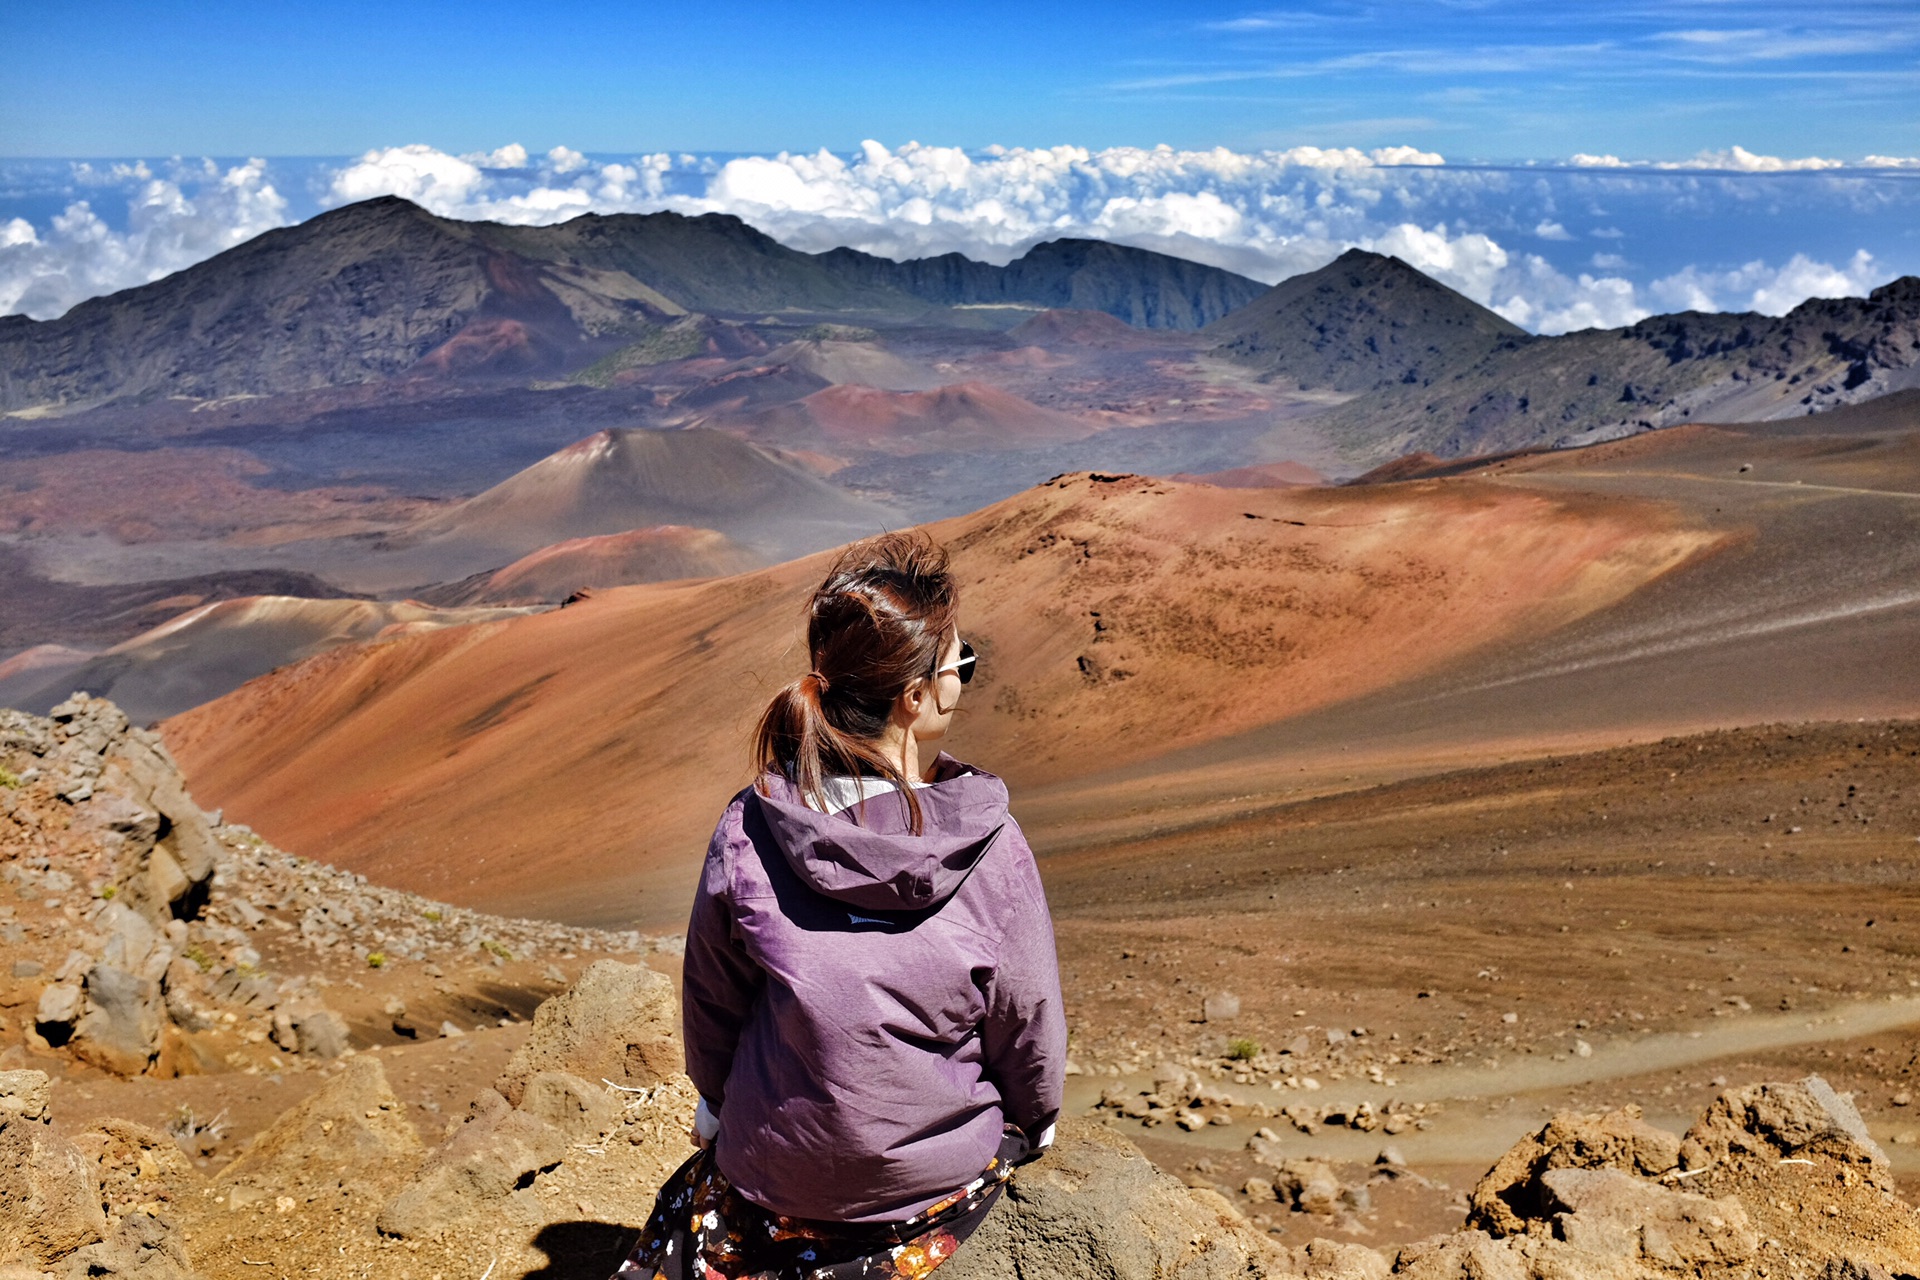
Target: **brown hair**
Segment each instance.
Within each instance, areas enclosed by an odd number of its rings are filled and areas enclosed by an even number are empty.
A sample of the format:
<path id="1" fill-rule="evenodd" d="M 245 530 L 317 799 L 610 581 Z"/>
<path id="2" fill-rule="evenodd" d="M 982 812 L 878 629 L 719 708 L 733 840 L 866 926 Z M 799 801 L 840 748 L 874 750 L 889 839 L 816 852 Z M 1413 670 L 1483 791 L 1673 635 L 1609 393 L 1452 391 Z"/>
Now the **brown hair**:
<path id="1" fill-rule="evenodd" d="M 917 680 L 930 677 L 955 629 L 957 594 L 945 550 L 921 532 L 885 533 L 850 545 L 840 554 L 807 605 L 810 672 L 779 691 L 761 716 L 753 738 L 753 756 L 759 770 L 782 772 L 823 811 L 828 807 L 822 783 L 832 775 L 879 776 L 899 789 L 914 834 L 921 832 L 921 807 L 897 762 L 886 759 L 877 746 L 890 721 L 895 700 Z"/>

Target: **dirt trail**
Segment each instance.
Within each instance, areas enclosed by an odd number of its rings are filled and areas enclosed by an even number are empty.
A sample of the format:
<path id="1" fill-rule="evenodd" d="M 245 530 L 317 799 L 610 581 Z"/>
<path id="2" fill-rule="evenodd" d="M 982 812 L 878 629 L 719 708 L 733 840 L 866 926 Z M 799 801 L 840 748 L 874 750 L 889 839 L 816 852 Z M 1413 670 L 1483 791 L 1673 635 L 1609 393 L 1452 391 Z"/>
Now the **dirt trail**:
<path id="1" fill-rule="evenodd" d="M 1639 1103 L 1654 1122 L 1679 1128 L 1723 1087 L 1817 1071 L 1852 1093 L 1903 1177 L 1920 1181 L 1920 917 L 1920 896 L 1909 874 L 1920 829 L 1920 725 L 1844 724 L 1731 731 L 1399 780 L 1343 792 L 1283 798 L 1241 795 L 1236 805 L 1133 814 L 1141 827 L 1042 856 L 1057 917 L 1081 1075 L 1071 1082 L 1070 1101 L 1091 1104 L 1108 1088 L 1144 1091 L 1167 1065 L 1192 1070 L 1234 1102 L 1231 1122 L 1194 1131 L 1116 1121 L 1174 1170 L 1207 1159 L 1212 1183 L 1234 1187 L 1248 1139 L 1265 1124 L 1285 1155 L 1370 1163 L 1385 1145 L 1456 1186 L 1556 1112 Z M 1385 1117 L 1389 1102 L 1418 1119 L 1394 1132 L 1316 1122 L 1310 1135 L 1275 1113 L 1290 1105 L 1318 1113 L 1365 1103 Z M 1204 999 L 1225 991 L 1238 997 L 1235 1013 L 1202 1019 Z M 1252 1063 L 1227 1056 L 1235 1039 L 1252 1045 Z"/>
<path id="2" fill-rule="evenodd" d="M 1719 1065 L 1737 1069 L 1736 1060 L 1780 1050 L 1803 1050 L 1888 1032 L 1911 1032 L 1920 1027 L 1920 998 L 1895 995 L 1880 1001 L 1835 1006 L 1811 1016 L 1797 1013 L 1755 1014 L 1690 1030 L 1653 1033 L 1592 1049 L 1586 1058 L 1566 1050 L 1547 1056 L 1523 1053 L 1464 1066 L 1426 1067 L 1403 1071 L 1390 1086 L 1359 1079 L 1327 1084 L 1311 1100 L 1322 1103 L 1335 1099 L 1444 1104 L 1429 1129 L 1390 1137 L 1330 1127 L 1311 1137 L 1289 1133 L 1282 1140 L 1309 1156 L 1367 1162 L 1388 1142 L 1398 1146 L 1416 1164 L 1477 1164 L 1494 1159 L 1528 1129 L 1560 1109 L 1565 1095 L 1576 1089 Z M 1253 1124 L 1205 1127 L 1192 1133 L 1161 1128 L 1155 1139 L 1200 1149 L 1231 1150 L 1243 1145 Z M 1111 1087 L 1152 1088 L 1152 1073 L 1131 1073 L 1118 1077 L 1078 1077 L 1068 1083 L 1068 1110 L 1090 1107 Z M 1219 1089 L 1243 1106 L 1259 1103 L 1274 1107 L 1303 1100 L 1300 1092 L 1224 1085 Z M 1920 1176 L 1920 1148 L 1902 1144 L 1890 1148 L 1897 1171 Z M 1687 1112 L 1677 1107 L 1672 1114 L 1676 1121 Z"/>

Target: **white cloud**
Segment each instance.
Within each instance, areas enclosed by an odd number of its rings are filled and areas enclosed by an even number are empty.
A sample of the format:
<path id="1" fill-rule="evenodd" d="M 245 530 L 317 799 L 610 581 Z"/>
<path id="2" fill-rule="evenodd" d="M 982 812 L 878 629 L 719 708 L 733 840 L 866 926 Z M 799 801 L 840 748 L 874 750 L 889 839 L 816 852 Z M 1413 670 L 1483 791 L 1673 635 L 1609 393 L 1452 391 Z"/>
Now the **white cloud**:
<path id="1" fill-rule="evenodd" d="M 1654 202 L 1738 199 L 1780 166 L 1804 165 L 1734 149 L 1724 154 L 1743 176 L 1632 173 L 1525 177 L 1497 168 L 1445 168 L 1442 156 L 1403 146 L 1374 149 L 1301 147 L 1257 152 L 1118 147 L 989 148 L 980 152 L 910 143 L 893 149 L 871 140 L 850 156 L 821 152 L 720 159 L 665 153 L 601 161 L 562 146 L 533 157 L 519 143 L 458 157 L 421 144 L 376 149 L 313 180 L 326 205 L 397 194 L 445 216 L 537 226 L 592 212 L 732 213 L 791 247 L 814 252 L 845 245 L 897 259 L 958 252 L 1003 264 L 1039 241 L 1070 236 L 1112 240 L 1204 262 L 1271 282 L 1322 266 L 1351 246 L 1392 254 L 1536 332 L 1624 323 L 1675 305 L 1785 310 L 1811 294 L 1863 291 L 1888 274 L 1869 256 L 1837 268 L 1799 257 L 1776 269 L 1757 261 L 1734 271 L 1687 268 L 1652 284 L 1629 281 L 1618 225 L 1574 227 L 1618 220 L 1645 246 L 1660 225 L 1637 211 Z M 75 166 L 75 184 L 134 193 L 135 213 L 124 233 L 113 231 L 82 201 L 46 225 L 0 221 L 0 310 L 54 316 L 78 299 L 156 278 L 286 220 L 286 208 L 257 161 L 223 173 L 207 164 L 156 178 L 139 166 Z M 1563 244 L 1588 235 L 1604 242 L 1582 270 L 1553 249 L 1561 267 L 1498 237 Z M 1614 157 L 1577 157 L 1588 168 L 1627 167 Z"/>
<path id="2" fill-rule="evenodd" d="M 144 165 L 124 168 L 123 177 L 140 183 L 131 194 L 125 232 L 112 231 L 86 200 L 70 203 L 42 232 L 18 217 L 0 227 L 0 314 L 24 314 L 41 319 L 56 317 L 86 298 L 157 280 L 286 222 L 286 201 L 266 179 L 266 161 L 255 158 L 222 172 L 210 161 L 178 165 L 168 178 L 154 177 Z M 86 186 L 97 172 L 90 170 L 75 179 Z"/>
<path id="3" fill-rule="evenodd" d="M 1920 157 L 1898 157 L 1878 155 L 1867 155 L 1863 161 L 1863 168 L 1898 169 L 1920 168 Z"/>
<path id="4" fill-rule="evenodd" d="M 1386 166 L 1393 165 L 1408 165 L 1437 166 L 1445 164 L 1444 157 L 1437 153 L 1421 151 L 1408 145 L 1374 149 L 1370 155 L 1375 164 Z"/>
<path id="5" fill-rule="evenodd" d="M 1662 169 L 1709 169 L 1751 173 L 1762 173 L 1846 168 L 1845 161 L 1815 157 L 1791 159 L 1755 154 L 1737 144 L 1724 151 L 1702 151 L 1689 161 L 1660 163 L 1654 167 Z"/>
<path id="6" fill-rule="evenodd" d="M 1583 153 L 1575 153 L 1569 160 L 1573 166 L 1587 168 L 1627 168 L 1629 164 L 1618 157 L 1610 154 L 1598 155 Z"/>
<path id="7" fill-rule="evenodd" d="M 463 161 L 483 169 L 506 170 L 519 170 L 527 167 L 529 155 L 525 147 L 518 143 L 509 143 L 490 152 L 469 153 L 460 157 Z"/>
<path id="8" fill-rule="evenodd" d="M 478 194 L 486 181 L 479 167 L 467 160 L 446 154 L 421 143 L 367 151 L 359 161 L 336 174 L 330 188 L 337 203 L 349 203 L 387 195 L 400 196 L 440 213 L 460 205 Z"/>
<path id="9" fill-rule="evenodd" d="M 1867 251 L 1861 250 L 1846 264 L 1838 267 L 1797 254 L 1778 268 L 1757 260 L 1734 269 L 1716 272 L 1690 267 L 1651 283 L 1649 293 L 1667 310 L 1730 311 L 1750 310 L 1780 316 L 1810 298 L 1860 296 L 1884 280 L 1885 274 Z"/>

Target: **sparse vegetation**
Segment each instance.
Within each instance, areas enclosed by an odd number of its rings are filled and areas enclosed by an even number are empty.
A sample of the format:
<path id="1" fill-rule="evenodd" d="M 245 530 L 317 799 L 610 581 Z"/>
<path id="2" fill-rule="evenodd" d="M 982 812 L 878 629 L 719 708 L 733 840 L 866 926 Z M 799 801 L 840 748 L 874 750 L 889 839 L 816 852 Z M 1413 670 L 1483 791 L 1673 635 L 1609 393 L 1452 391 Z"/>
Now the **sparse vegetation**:
<path id="1" fill-rule="evenodd" d="M 430 923 L 440 923 L 443 918 L 443 913 L 436 909 L 429 909 L 422 912 L 422 917 Z"/>
<path id="2" fill-rule="evenodd" d="M 16 775 L 4 767 L 0 767 L 0 787 L 14 789 L 22 786 L 22 780 Z"/>
<path id="3" fill-rule="evenodd" d="M 1237 1061 L 1250 1061 L 1259 1055 L 1261 1048 L 1260 1044 L 1250 1039 L 1242 1037 L 1231 1040 L 1227 1048 L 1227 1058 Z"/>
<path id="4" fill-rule="evenodd" d="M 111 885 L 106 885 L 100 891 L 99 896 L 105 901 L 111 901 L 117 896 L 117 886 Z"/>
<path id="5" fill-rule="evenodd" d="M 196 942 L 188 945 L 182 953 L 183 957 L 191 962 L 204 972 L 209 972 L 213 969 L 214 963 L 210 955 L 200 943 Z"/>
<path id="6" fill-rule="evenodd" d="M 383 952 L 377 951 L 368 953 L 367 962 L 370 968 L 378 969 L 384 967 L 388 959 Z"/>
<path id="7" fill-rule="evenodd" d="M 514 958 L 511 952 L 504 944 L 492 939 L 485 939 L 479 945 L 483 950 L 505 961 L 510 961 Z"/>
<path id="8" fill-rule="evenodd" d="M 799 336 L 802 340 L 819 341 L 862 342 L 877 341 L 881 335 L 875 330 L 866 327 L 821 323 L 803 330 Z"/>
<path id="9" fill-rule="evenodd" d="M 166 1124 L 166 1132 L 190 1152 L 224 1139 L 228 1127 L 228 1112 L 224 1108 L 208 1121 L 198 1120 L 190 1104 L 182 1103 Z"/>
<path id="10" fill-rule="evenodd" d="M 707 350 L 707 336 L 689 319 L 649 331 L 637 341 L 619 349 L 571 376 L 571 382 L 602 388 L 610 387 L 616 375 L 627 369 L 662 364 L 699 355 Z"/>

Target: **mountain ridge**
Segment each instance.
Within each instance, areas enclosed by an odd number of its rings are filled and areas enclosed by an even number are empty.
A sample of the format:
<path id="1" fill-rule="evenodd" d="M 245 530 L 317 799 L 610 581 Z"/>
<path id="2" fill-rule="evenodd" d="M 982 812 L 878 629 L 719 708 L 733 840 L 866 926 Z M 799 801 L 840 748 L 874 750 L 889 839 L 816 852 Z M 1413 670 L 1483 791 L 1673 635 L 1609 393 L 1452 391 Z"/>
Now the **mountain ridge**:
<path id="1" fill-rule="evenodd" d="M 1207 326 L 1203 333 L 1220 341 L 1211 353 L 1259 368 L 1270 375 L 1300 379 L 1301 385 L 1362 392 L 1402 383 L 1430 384 L 1464 360 L 1481 357 L 1504 345 L 1516 346 L 1536 340 L 1519 327 L 1398 259 L 1354 248 L 1321 269 L 1284 280 L 1241 309 Z"/>
<path id="2" fill-rule="evenodd" d="M 965 287 L 943 292 L 933 284 L 952 264 L 929 271 L 848 250 L 816 255 L 790 249 L 730 214 L 590 214 L 548 227 L 523 227 L 443 218 L 391 195 L 331 210 L 296 226 L 278 228 L 159 281 L 86 301 L 52 321 L 9 316 L 0 326 L 0 411 L 180 395 L 205 398 L 308 390 L 420 373 L 436 376 L 539 376 L 584 367 L 648 332 L 701 313 L 843 315 L 907 323 L 975 296 L 1039 307 L 1061 301 L 1120 310 L 1141 323 L 1195 328 L 1261 287 L 1242 276 L 1144 250 L 1086 242 L 1034 249 L 1006 269 L 976 262 L 960 273 Z"/>

